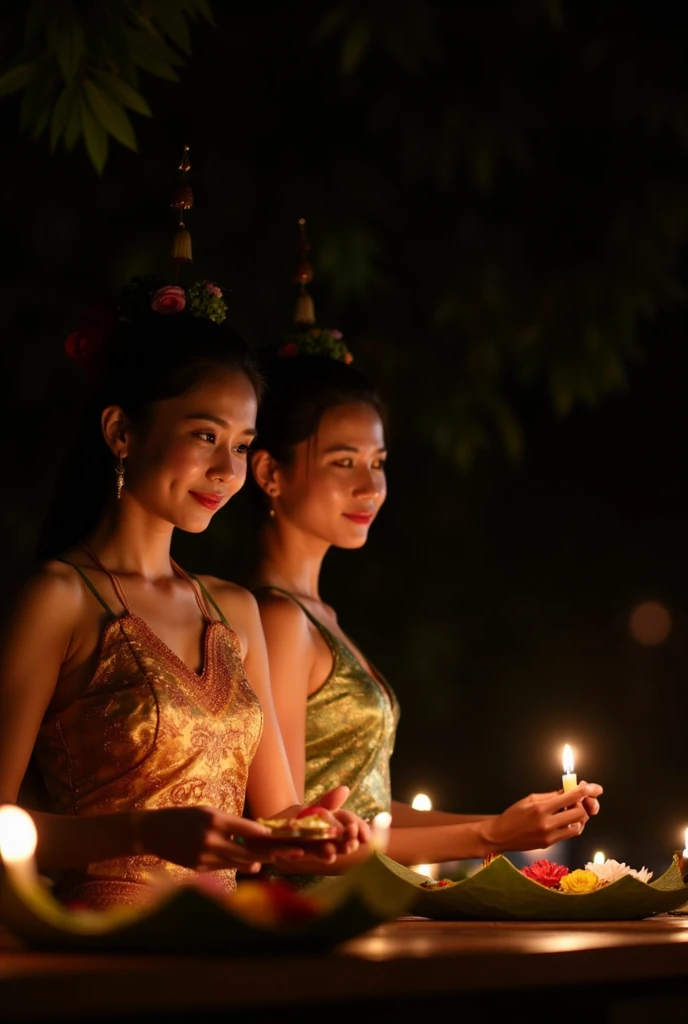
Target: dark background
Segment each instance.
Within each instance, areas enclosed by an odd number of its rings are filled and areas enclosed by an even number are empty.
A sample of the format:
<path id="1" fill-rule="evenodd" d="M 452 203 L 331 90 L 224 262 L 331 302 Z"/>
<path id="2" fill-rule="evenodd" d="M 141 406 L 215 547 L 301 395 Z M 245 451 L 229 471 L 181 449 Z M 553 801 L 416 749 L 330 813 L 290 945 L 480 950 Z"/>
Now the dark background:
<path id="1" fill-rule="evenodd" d="M 144 75 L 140 86 L 154 110 L 151 121 L 135 116 L 139 153 L 115 145 L 100 177 L 79 145 L 71 155 L 20 133 L 16 98 L 0 101 L 3 133 L 2 313 L 3 602 L 28 564 L 61 455 L 76 421 L 83 386 L 61 347 L 86 301 L 164 263 L 175 220 L 169 205 L 181 145 L 190 145 L 195 205 L 187 219 L 196 247 L 193 277 L 210 276 L 227 289 L 231 321 L 257 348 L 277 344 L 290 325 L 298 216 L 308 217 L 319 322 L 342 330 L 360 368 L 374 379 L 390 404 L 389 499 L 364 550 L 329 554 L 321 592 L 397 692 L 403 708 L 392 774 L 398 800 L 425 790 L 445 810 L 496 811 L 530 792 L 558 787 L 562 744 L 574 745 L 578 775 L 605 785 L 603 812 L 566 856 L 579 866 L 598 848 L 637 867 L 664 868 L 688 824 L 684 771 L 686 633 L 684 460 L 686 355 L 685 244 L 688 231 L 686 16 L 663 3 L 344 4 L 344 19 L 322 38 L 316 31 L 331 11 L 327 4 L 214 6 L 216 25 L 193 28 L 193 53 L 177 85 Z M 202 537 L 179 537 L 176 552 L 187 568 L 242 580 L 250 558 L 252 527 L 249 505 L 241 494 Z M 632 638 L 628 617 L 643 600 L 659 600 L 670 612 L 673 627 L 664 643 L 645 647 Z"/>

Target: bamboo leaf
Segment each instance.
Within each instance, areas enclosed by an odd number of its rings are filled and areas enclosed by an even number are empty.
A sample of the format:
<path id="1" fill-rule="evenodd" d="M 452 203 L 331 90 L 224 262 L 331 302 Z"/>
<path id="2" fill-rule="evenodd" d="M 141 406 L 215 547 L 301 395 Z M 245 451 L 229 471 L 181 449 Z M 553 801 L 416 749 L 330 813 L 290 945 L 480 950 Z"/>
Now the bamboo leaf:
<path id="1" fill-rule="evenodd" d="M 81 106 L 82 130 L 87 151 L 90 159 L 98 174 L 101 175 L 108 157 L 108 135 L 105 129 L 92 112 L 87 103 L 83 102 Z"/>
<path id="2" fill-rule="evenodd" d="M 66 127 L 71 113 L 76 104 L 79 93 L 77 88 L 73 83 L 64 89 L 58 98 L 52 113 L 50 121 L 50 143 L 52 151 L 54 151 L 58 142 Z"/>
<path id="3" fill-rule="evenodd" d="M 3 96 L 11 94 L 24 88 L 32 78 L 36 69 L 36 62 L 30 62 L 18 65 L 8 71 L 0 77 L 0 95 Z"/>
<path id="4" fill-rule="evenodd" d="M 59 85 L 60 77 L 55 63 L 51 60 L 37 65 L 36 72 L 29 82 L 24 92 L 20 108 L 20 126 L 22 131 L 27 131 L 38 122 L 46 108 L 52 108 L 54 94 Z"/>
<path id="5" fill-rule="evenodd" d="M 134 130 L 130 120 L 123 107 L 104 92 L 91 80 L 87 79 L 84 82 L 84 89 L 87 102 L 96 117 L 110 135 L 122 144 L 133 151 L 138 150 Z"/>
<path id="6" fill-rule="evenodd" d="M 64 144 L 67 151 L 71 152 L 82 134 L 82 109 L 85 104 L 82 94 L 78 92 L 76 101 L 69 114 L 64 132 Z"/>
<path id="7" fill-rule="evenodd" d="M 165 34 L 181 49 L 187 54 L 191 54 L 191 40 L 188 25 L 180 7 L 168 1 L 159 5 L 153 16 Z"/>
<path id="8" fill-rule="evenodd" d="M 58 19 L 55 33 L 57 58 L 64 80 L 69 83 L 78 73 L 84 51 L 84 31 L 81 22 L 70 5 L 62 11 Z"/>
<path id="9" fill-rule="evenodd" d="M 359 17 L 346 36 L 342 49 L 341 58 L 341 65 L 343 73 L 350 73 L 354 71 L 362 59 L 370 43 L 371 31 L 369 21 Z"/>
<path id="10" fill-rule="evenodd" d="M 116 75 L 110 72 L 95 71 L 94 77 L 102 87 L 111 97 L 130 109 L 145 116 L 152 116 L 152 110 L 144 98 L 139 92 Z"/>
<path id="11" fill-rule="evenodd" d="M 179 78 L 172 65 L 182 63 L 165 44 L 143 31 L 134 31 L 130 30 L 127 34 L 132 62 L 139 67 L 158 77 L 171 81 L 179 81 Z M 172 54 L 172 60 L 167 54 Z"/>
<path id="12" fill-rule="evenodd" d="M 42 135 L 48 125 L 51 115 L 50 107 L 47 107 L 42 110 L 34 124 L 31 134 L 31 138 L 35 141 Z"/>
<path id="13" fill-rule="evenodd" d="M 28 10 L 24 26 L 24 39 L 25 45 L 30 45 L 45 28 L 46 14 L 46 0 L 33 0 Z"/>
<path id="14" fill-rule="evenodd" d="M 193 0 L 193 5 L 205 20 L 214 27 L 215 23 L 210 4 L 207 0 Z"/>

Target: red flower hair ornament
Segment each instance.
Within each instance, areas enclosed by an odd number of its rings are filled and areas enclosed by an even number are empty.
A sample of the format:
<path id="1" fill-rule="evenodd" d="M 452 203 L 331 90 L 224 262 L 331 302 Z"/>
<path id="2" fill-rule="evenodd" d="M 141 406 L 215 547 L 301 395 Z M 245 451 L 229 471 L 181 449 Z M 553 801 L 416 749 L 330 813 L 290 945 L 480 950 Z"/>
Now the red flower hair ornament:
<path id="1" fill-rule="evenodd" d="M 101 298 L 93 301 L 85 308 L 79 320 L 77 329 L 70 334 L 65 341 L 65 351 L 84 375 L 90 386 L 96 386 L 101 378 L 110 348 L 114 338 L 119 317 L 119 311 L 116 303 L 110 298 Z"/>

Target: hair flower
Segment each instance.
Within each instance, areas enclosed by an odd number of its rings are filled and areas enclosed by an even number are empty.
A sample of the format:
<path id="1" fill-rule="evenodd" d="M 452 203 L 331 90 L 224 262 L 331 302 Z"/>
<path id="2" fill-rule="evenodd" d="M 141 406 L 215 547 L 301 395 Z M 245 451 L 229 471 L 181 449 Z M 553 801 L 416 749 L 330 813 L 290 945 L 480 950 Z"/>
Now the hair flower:
<path id="1" fill-rule="evenodd" d="M 297 356 L 299 353 L 299 348 L 297 344 L 293 342 L 290 342 L 283 345 L 279 348 L 277 353 L 280 358 L 289 358 Z"/>
<path id="2" fill-rule="evenodd" d="M 159 288 L 151 294 L 151 308 L 156 312 L 163 314 L 175 314 L 180 312 L 186 307 L 186 294 L 182 287 L 174 285 L 169 285 Z"/>
<path id="3" fill-rule="evenodd" d="M 577 869 L 561 877 L 559 884 L 560 888 L 563 892 L 574 894 L 578 894 L 590 892 L 599 887 L 600 883 L 597 875 L 593 871 L 586 869 Z"/>
<path id="4" fill-rule="evenodd" d="M 561 881 L 561 879 L 569 873 L 568 867 L 543 859 L 535 861 L 531 864 L 524 867 L 521 870 L 524 875 L 534 881 L 548 888 L 557 888 Z"/>
<path id="5" fill-rule="evenodd" d="M 78 321 L 77 329 L 70 334 L 65 341 L 65 350 L 67 354 L 84 374 L 91 385 L 96 384 L 101 374 L 109 349 L 114 337 L 118 320 L 118 311 L 116 303 L 106 297 L 93 301 L 85 308 Z"/>

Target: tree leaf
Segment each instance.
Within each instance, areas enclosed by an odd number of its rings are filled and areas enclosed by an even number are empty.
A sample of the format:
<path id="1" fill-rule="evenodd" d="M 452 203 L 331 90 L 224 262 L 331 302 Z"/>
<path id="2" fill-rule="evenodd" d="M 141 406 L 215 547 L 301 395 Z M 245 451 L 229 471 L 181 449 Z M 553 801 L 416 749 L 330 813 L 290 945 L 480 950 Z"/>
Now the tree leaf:
<path id="1" fill-rule="evenodd" d="M 49 107 L 45 107 L 40 113 L 37 119 L 34 123 L 31 133 L 31 137 L 35 142 L 42 134 L 50 121 L 51 111 Z"/>
<path id="2" fill-rule="evenodd" d="M 22 131 L 26 131 L 40 119 L 45 109 L 52 107 L 54 94 L 59 85 L 60 79 L 59 72 L 53 59 L 37 64 L 36 72 L 29 82 L 24 92 L 20 108 L 20 126 Z"/>
<path id="3" fill-rule="evenodd" d="M 190 56 L 191 50 L 191 40 L 188 25 L 180 7 L 171 0 L 167 0 L 156 7 L 153 17 L 165 34 L 182 50 Z"/>
<path id="4" fill-rule="evenodd" d="M 86 105 L 82 93 L 79 91 L 75 102 L 68 116 L 64 132 L 64 143 L 66 151 L 71 152 L 76 144 L 82 133 L 82 108 Z"/>
<path id="5" fill-rule="evenodd" d="M 46 20 L 46 0 L 33 0 L 28 10 L 24 25 L 24 39 L 25 45 L 31 44 L 44 29 Z"/>
<path id="6" fill-rule="evenodd" d="M 215 23 L 210 4 L 207 0 L 192 0 L 191 6 L 195 7 L 196 9 L 208 23 L 214 26 Z"/>
<path id="7" fill-rule="evenodd" d="M 9 95 L 22 89 L 26 86 L 33 76 L 36 69 L 36 62 L 28 62 L 16 66 L 12 68 L 0 77 L 0 96 Z"/>
<path id="8" fill-rule="evenodd" d="M 350 73 L 354 71 L 362 59 L 370 43 L 371 33 L 370 23 L 365 18 L 359 18 L 354 22 L 343 43 L 341 55 L 341 65 L 343 73 Z"/>
<path id="9" fill-rule="evenodd" d="M 138 91 L 111 72 L 96 71 L 92 75 L 109 95 L 123 105 L 145 116 L 152 116 L 152 110 L 144 98 Z"/>
<path id="10" fill-rule="evenodd" d="M 331 10 L 321 22 L 315 32 L 314 37 L 315 43 L 320 42 L 333 33 L 342 26 L 349 16 L 349 10 L 343 5 L 342 5 Z"/>
<path id="11" fill-rule="evenodd" d="M 151 36 L 148 32 L 129 30 L 127 34 L 131 58 L 134 64 L 156 76 L 171 81 L 179 81 L 179 77 L 175 71 L 173 65 L 183 63 L 165 44 Z"/>
<path id="12" fill-rule="evenodd" d="M 78 73 L 84 51 L 84 32 L 82 24 L 73 8 L 69 5 L 62 9 L 57 16 L 55 33 L 56 49 L 56 54 L 62 75 L 66 82 L 70 82 Z"/>
<path id="13" fill-rule="evenodd" d="M 83 102 L 81 106 L 82 127 L 86 148 L 90 159 L 98 174 L 101 175 L 108 157 L 108 135 L 105 129 L 92 112 L 87 103 Z"/>
<path id="14" fill-rule="evenodd" d="M 64 132 L 73 109 L 76 105 L 79 94 L 78 87 L 73 83 L 65 87 L 65 88 L 59 96 L 52 113 L 50 121 L 50 140 L 51 150 L 54 151 L 56 147 L 60 137 Z"/>
<path id="15" fill-rule="evenodd" d="M 123 107 L 104 92 L 90 79 L 84 79 L 84 90 L 87 102 L 97 119 L 114 138 L 129 149 L 136 151 L 137 145 L 134 130 L 130 120 Z"/>

